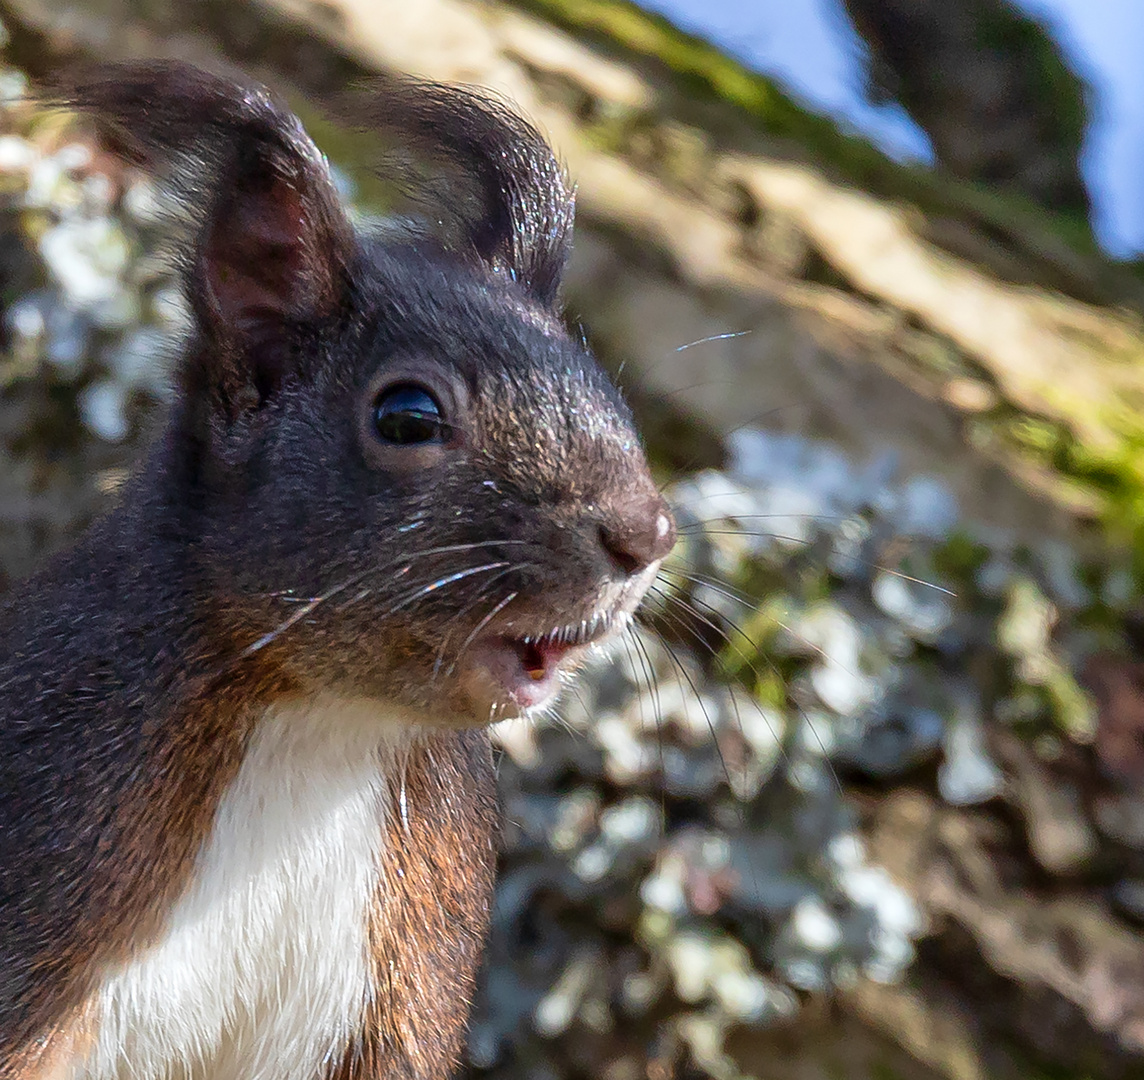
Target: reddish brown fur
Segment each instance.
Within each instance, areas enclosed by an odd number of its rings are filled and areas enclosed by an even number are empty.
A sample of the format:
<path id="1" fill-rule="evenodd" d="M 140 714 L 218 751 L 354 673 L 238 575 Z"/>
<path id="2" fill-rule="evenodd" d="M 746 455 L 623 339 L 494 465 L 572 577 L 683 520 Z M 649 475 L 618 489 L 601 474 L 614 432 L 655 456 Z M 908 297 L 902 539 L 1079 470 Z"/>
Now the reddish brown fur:
<path id="1" fill-rule="evenodd" d="M 0 1062 L 0 1075 L 7 1080 L 33 1080 L 67 1074 L 67 1062 L 85 1053 L 95 1041 L 95 1020 L 89 1008 L 79 1008 L 71 1015 L 62 1019 L 37 1039 L 24 1046 L 10 1060 Z"/>
<path id="2" fill-rule="evenodd" d="M 473 985 L 487 928 L 494 877 L 497 827 L 493 769 L 488 736 L 480 731 L 438 734 L 416 743 L 401 778 L 394 777 L 380 880 L 369 926 L 375 985 L 361 1038 L 332 1072 L 330 1080 L 410 1080 L 448 1075 L 456 1067 L 463 1044 Z"/>
<path id="3" fill-rule="evenodd" d="M 462 1046 L 472 987 L 487 927 L 494 878 L 497 823 L 491 756 L 487 737 L 482 731 L 435 737 L 418 746 L 409 763 L 404 781 L 406 813 L 392 807 L 381 875 L 384 891 L 378 894 L 369 936 L 374 957 L 377 999 L 368 1024 L 387 1061 L 372 1074 L 385 1077 L 444 1075 L 455 1066 Z"/>
<path id="4" fill-rule="evenodd" d="M 88 895 L 76 908 L 72 934 L 66 942 L 49 943 L 38 962 L 43 972 L 19 1027 L 0 1032 L 0 1080 L 18 1080 L 51 1073 L 51 1062 L 91 1039 L 99 1017 L 92 1015 L 90 1000 L 101 973 L 159 938 L 165 917 L 189 882 L 197 855 L 211 829 L 219 803 L 241 764 L 243 751 L 255 721 L 269 702 L 290 690 L 270 657 L 261 657 L 223 687 L 209 683 L 192 696 L 176 721 L 149 731 L 148 769 L 140 773 L 138 784 L 114 805 L 92 806 L 92 815 L 108 815 L 120 843 L 107 846 L 99 875 L 84 883 Z"/>

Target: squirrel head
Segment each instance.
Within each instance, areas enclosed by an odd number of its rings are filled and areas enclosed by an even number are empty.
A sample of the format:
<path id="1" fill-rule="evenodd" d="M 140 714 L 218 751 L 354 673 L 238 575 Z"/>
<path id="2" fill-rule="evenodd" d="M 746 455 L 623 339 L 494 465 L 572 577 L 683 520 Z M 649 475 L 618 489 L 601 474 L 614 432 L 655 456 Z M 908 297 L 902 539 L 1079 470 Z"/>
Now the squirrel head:
<path id="1" fill-rule="evenodd" d="M 370 96 L 370 124 L 447 168 L 455 187 L 438 214 L 454 219 L 449 237 L 413 228 L 360 234 L 351 224 L 323 159 L 294 116 L 260 88 L 244 87 L 179 63 L 104 67 L 71 83 L 64 95 L 69 106 L 91 115 L 116 153 L 167 180 L 190 208 L 194 225 L 181 273 L 195 324 L 178 369 L 180 395 L 158 457 L 164 536 L 183 546 L 197 615 L 239 664 L 257 654 L 272 658 L 302 687 L 381 698 L 433 723 L 474 724 L 547 705 L 564 677 L 593 645 L 624 630 L 676 537 L 670 510 L 656 489 L 626 403 L 582 343 L 568 334 L 559 315 L 559 290 L 570 241 L 574 201 L 558 164 L 538 132 L 501 105 L 470 90 L 386 78 Z"/>

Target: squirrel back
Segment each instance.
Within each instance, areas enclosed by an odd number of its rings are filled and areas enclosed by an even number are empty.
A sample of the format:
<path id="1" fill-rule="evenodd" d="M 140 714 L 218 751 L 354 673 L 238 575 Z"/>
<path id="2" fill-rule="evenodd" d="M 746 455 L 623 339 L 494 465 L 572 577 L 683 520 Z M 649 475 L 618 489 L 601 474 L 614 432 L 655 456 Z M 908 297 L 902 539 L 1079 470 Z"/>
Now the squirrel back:
<path id="1" fill-rule="evenodd" d="M 488 722 L 547 708 L 584 655 L 625 629 L 675 537 L 622 397 L 559 319 L 558 292 L 571 234 L 572 200 L 553 155 L 530 125 L 472 91 L 390 79 L 376 88 L 370 122 L 440 162 L 459 186 L 448 236 L 416 229 L 370 235 L 354 231 L 323 160 L 294 117 L 261 89 L 241 87 L 182 64 L 107 67 L 72 82 L 63 95 L 126 161 L 159 174 L 189 203 L 196 220 L 182 275 L 195 326 L 178 367 L 179 392 L 167 429 L 113 511 L 0 606 L 0 1077 L 444 1077 L 457 1061 L 493 883 L 496 821 Z"/>

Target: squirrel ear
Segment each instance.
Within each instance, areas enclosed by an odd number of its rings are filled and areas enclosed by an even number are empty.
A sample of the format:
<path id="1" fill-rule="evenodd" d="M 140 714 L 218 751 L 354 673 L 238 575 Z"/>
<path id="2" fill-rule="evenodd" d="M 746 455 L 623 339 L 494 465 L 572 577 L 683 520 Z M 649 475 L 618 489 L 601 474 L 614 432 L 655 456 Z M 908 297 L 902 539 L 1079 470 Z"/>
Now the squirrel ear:
<path id="1" fill-rule="evenodd" d="M 162 176 L 191 207 L 196 234 L 185 270 L 186 285 L 202 341 L 190 350 L 185 377 L 192 392 L 211 392 L 231 420 L 266 399 L 290 376 L 304 375 L 306 328 L 338 315 L 345 301 L 355 247 L 352 229 L 338 199 L 324 160 L 293 114 L 278 106 L 264 89 L 243 87 L 182 63 L 148 62 L 91 68 L 62 88 L 61 105 L 90 115 L 118 155 Z"/>
<path id="2" fill-rule="evenodd" d="M 570 248 L 575 199 L 560 164 L 539 131 L 503 103 L 470 87 L 449 86 L 393 76 L 373 80 L 365 108 L 373 128 L 395 137 L 404 146 L 448 166 L 476 197 L 475 204 L 460 202 L 450 207 L 460 227 L 464 244 L 487 265 L 514 278 L 535 300 L 552 309 L 557 306 L 562 278 Z M 352 113 L 360 123 L 360 100 Z"/>

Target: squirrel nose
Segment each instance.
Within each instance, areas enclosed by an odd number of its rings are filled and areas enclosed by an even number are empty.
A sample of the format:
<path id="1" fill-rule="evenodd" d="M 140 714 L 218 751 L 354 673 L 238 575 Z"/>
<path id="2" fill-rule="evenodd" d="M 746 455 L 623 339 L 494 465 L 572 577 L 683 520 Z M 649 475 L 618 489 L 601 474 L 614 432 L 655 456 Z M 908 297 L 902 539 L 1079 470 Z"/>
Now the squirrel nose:
<path id="1" fill-rule="evenodd" d="M 657 495 L 650 498 L 643 498 L 615 513 L 606 521 L 599 525 L 600 542 L 616 567 L 629 577 L 637 574 L 656 561 L 666 556 L 674 547 L 676 540 L 676 528 L 673 516 L 664 500 Z"/>

